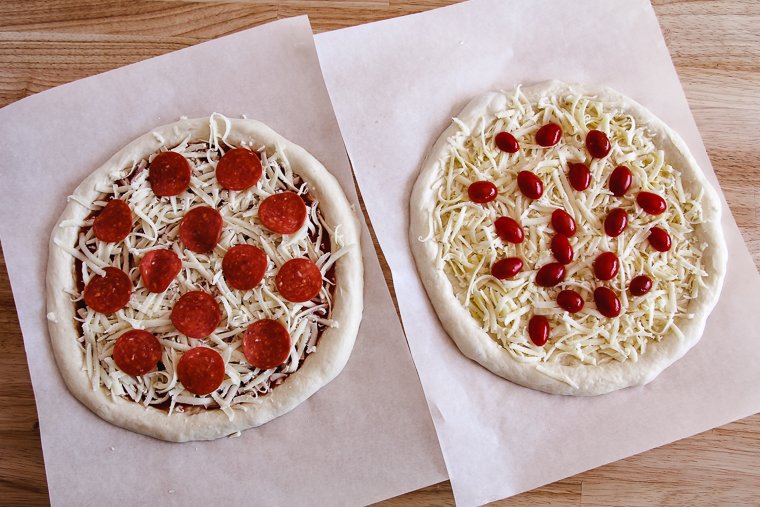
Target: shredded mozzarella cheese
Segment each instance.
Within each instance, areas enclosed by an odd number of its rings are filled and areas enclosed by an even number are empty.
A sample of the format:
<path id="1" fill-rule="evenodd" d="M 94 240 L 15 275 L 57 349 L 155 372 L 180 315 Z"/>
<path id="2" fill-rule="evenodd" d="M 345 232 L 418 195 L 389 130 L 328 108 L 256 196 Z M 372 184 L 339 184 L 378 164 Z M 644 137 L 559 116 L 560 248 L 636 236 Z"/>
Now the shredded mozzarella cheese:
<path id="1" fill-rule="evenodd" d="M 458 119 L 453 120 L 460 130 L 448 140 L 448 149 L 438 164 L 439 172 L 432 187 L 438 198 L 430 220 L 430 234 L 421 242 L 432 238 L 437 244 L 436 265 L 446 273 L 459 300 L 490 337 L 520 362 L 596 365 L 611 361 L 635 361 L 646 352 L 647 343 L 661 340 L 668 332 L 680 336 L 679 322 L 692 317 L 687 312 L 689 301 L 697 296 L 705 273 L 701 260 L 705 245 L 699 244 L 693 232 L 703 221 L 699 195 L 694 197 L 684 190 L 679 171 L 668 163 L 646 129 L 625 112 L 613 110 L 590 97 L 570 95 L 544 98 L 533 104 L 518 90 L 507 102 L 505 109 L 490 117 L 481 117 L 471 129 Z M 549 244 L 554 233 L 550 221 L 551 213 L 558 208 L 566 210 L 577 222 L 577 233 L 570 240 L 576 259 L 568 265 L 565 280 L 555 287 L 544 289 L 535 284 L 535 274 L 542 265 L 554 261 Z M 578 192 L 571 187 L 565 170 L 569 162 L 586 162 L 585 137 L 590 129 L 602 130 L 609 138 L 613 149 L 607 158 L 590 160 L 592 183 L 586 191 Z M 623 311 L 617 319 L 604 318 L 593 305 L 593 290 L 602 284 L 612 288 L 620 298 Z M 525 241 L 516 245 L 501 241 L 495 233 L 493 221 L 500 216 L 514 217 L 525 229 Z M 620 261 L 619 273 L 609 283 L 596 280 L 591 263 L 603 250 L 616 253 Z M 634 184 L 623 198 L 614 197 L 606 185 L 615 166 L 624 164 L 632 171 Z M 495 183 L 500 193 L 495 201 L 483 206 L 468 201 L 468 185 L 481 179 Z M 534 345 L 527 334 L 528 321 L 534 313 L 546 315 L 551 324 L 551 338 L 544 347 Z M 527 169 L 541 178 L 545 189 L 542 198 L 531 201 L 519 191 L 516 181 L 518 172 Z M 500 258 L 519 256 L 526 266 L 513 280 L 499 280 L 490 275 L 491 265 Z M 624 233 L 615 239 L 605 235 L 602 223 L 608 212 L 618 206 L 627 211 L 630 223 Z M 660 216 L 648 215 L 634 203 L 638 191 L 651 191 L 665 198 L 668 210 Z M 534 143 L 534 133 L 549 121 L 560 124 L 564 133 L 560 143 L 548 149 Z M 555 303 L 558 291 L 571 288 L 579 292 L 587 303 L 582 311 L 571 316 Z M 672 249 L 665 253 L 654 251 L 646 241 L 652 225 L 666 229 L 672 238 Z M 651 292 L 637 298 L 627 293 L 630 280 L 639 274 L 647 274 L 654 282 Z M 520 151 L 511 155 L 495 147 L 494 136 L 501 131 L 511 132 L 520 142 Z"/>
<path id="2" fill-rule="evenodd" d="M 105 243 L 95 238 L 90 221 L 60 223 L 61 227 L 82 226 L 77 245 L 56 244 L 81 262 L 84 284 L 93 276 L 104 274 L 103 267 L 115 266 L 124 270 L 132 280 L 133 292 L 127 307 L 112 315 L 100 314 L 86 307 L 78 308 L 77 316 L 82 332 L 79 341 L 85 360 L 85 369 L 93 389 L 107 388 L 112 397 L 126 397 L 146 406 L 167 404 L 169 413 L 185 411 L 184 405 L 220 408 L 231 420 L 236 410 L 246 410 L 242 403 L 254 403 L 298 369 L 305 357 L 316 350 L 320 327 L 337 327 L 338 323 L 331 320 L 332 284 L 327 277 L 328 268 L 350 247 L 324 223 L 316 201 L 309 206 L 306 223 L 298 233 L 288 236 L 271 233 L 257 221 L 258 203 L 273 193 L 289 189 L 304 195 L 309 189 L 294 172 L 281 146 L 268 156 L 261 146 L 258 151 L 262 161 L 263 175 L 257 185 L 243 192 L 230 192 L 219 187 L 214 176 L 216 164 L 225 151 L 232 148 L 226 141 L 230 128 L 229 119 L 215 113 L 210 119 L 211 137 L 202 141 L 186 139 L 177 146 L 164 148 L 181 153 L 192 165 L 190 189 L 175 197 L 159 198 L 152 193 L 146 179 L 149 163 L 158 153 L 112 174 L 113 183 L 97 189 L 105 195 L 92 206 L 80 203 L 91 210 L 106 205 L 108 195 L 127 201 L 132 209 L 134 222 L 131 234 L 121 243 Z M 248 364 L 242 352 L 242 333 L 250 323 L 263 318 L 279 319 L 289 330 L 292 346 L 290 357 L 278 368 L 262 371 Z M 206 340 L 191 339 L 179 333 L 168 318 L 179 295 L 191 290 L 203 290 L 212 294 L 222 307 L 224 317 L 215 332 Z M 202 344 L 220 353 L 226 364 L 226 376 L 220 387 L 210 395 L 198 396 L 184 389 L 177 380 L 176 365 L 183 352 Z M 115 342 L 121 334 L 133 328 L 147 330 L 155 334 L 164 347 L 161 361 L 162 369 L 137 377 L 128 376 L 118 369 L 111 356 Z M 250 291 L 231 291 L 222 277 L 221 263 L 225 252 L 235 244 L 251 243 L 265 250 L 270 262 L 263 282 Z M 282 264 L 295 257 L 307 257 L 320 265 L 323 276 L 323 288 L 315 300 L 303 303 L 288 302 L 278 295 L 273 276 Z M 224 218 L 224 229 L 218 244 L 211 253 L 199 254 L 186 250 L 178 239 L 179 223 L 190 208 L 203 204 L 215 207 Z M 182 259 L 182 269 L 176 280 L 161 294 L 150 293 L 144 288 L 139 271 L 139 261 L 146 252 L 169 247 Z M 322 250 L 322 238 L 329 239 L 332 233 L 339 248 L 334 252 Z M 71 302 L 81 301 L 81 294 L 74 293 Z M 253 139 L 247 145 L 256 146 Z"/>

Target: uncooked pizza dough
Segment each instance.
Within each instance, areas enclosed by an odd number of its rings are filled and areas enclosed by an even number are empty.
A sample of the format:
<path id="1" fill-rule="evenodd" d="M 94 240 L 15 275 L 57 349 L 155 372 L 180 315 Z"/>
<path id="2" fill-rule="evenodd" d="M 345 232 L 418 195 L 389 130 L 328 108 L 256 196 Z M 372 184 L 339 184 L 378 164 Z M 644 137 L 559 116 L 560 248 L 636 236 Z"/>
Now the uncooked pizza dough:
<path id="1" fill-rule="evenodd" d="M 721 201 L 679 136 L 643 106 L 609 88 L 551 82 L 506 92 L 486 94 L 471 101 L 436 142 L 422 166 L 411 196 L 410 240 L 419 273 L 443 327 L 465 355 L 508 380 L 544 392 L 569 395 L 596 395 L 649 382 L 698 342 L 708 316 L 717 301 L 725 275 L 727 255 L 720 222 Z"/>
<path id="2" fill-rule="evenodd" d="M 352 351 L 362 314 L 363 277 L 358 220 L 336 179 L 310 154 L 257 121 L 212 115 L 208 118 L 190 119 L 159 127 L 130 143 L 89 176 L 74 192 L 52 233 L 47 274 L 47 298 L 49 329 L 56 361 L 69 390 L 98 416 L 120 427 L 170 441 L 209 440 L 265 423 L 295 408 L 340 373 Z"/>

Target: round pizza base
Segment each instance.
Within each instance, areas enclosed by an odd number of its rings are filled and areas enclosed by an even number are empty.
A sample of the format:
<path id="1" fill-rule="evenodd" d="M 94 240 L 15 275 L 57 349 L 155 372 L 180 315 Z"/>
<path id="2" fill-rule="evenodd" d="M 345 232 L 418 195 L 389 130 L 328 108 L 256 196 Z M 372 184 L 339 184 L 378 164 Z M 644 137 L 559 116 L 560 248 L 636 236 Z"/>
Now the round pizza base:
<path id="1" fill-rule="evenodd" d="M 344 244 L 354 246 L 335 262 L 336 284 L 331 318 L 339 323 L 339 327 L 323 329 L 315 352 L 311 353 L 299 368 L 257 403 L 236 405 L 234 417 L 231 421 L 223 411 L 216 409 L 197 409 L 169 414 L 164 410 L 140 404 L 121 397 L 114 398 L 102 387 L 93 389 L 85 370 L 83 353 L 77 341 L 79 333 L 75 324 L 75 307 L 67 291 L 76 292 L 74 258 L 54 244 L 56 240 L 69 245 L 75 244 L 80 229 L 73 227 L 54 227 L 50 241 L 47 274 L 47 309 L 49 313 L 49 329 L 54 355 L 64 380 L 70 391 L 85 405 L 102 418 L 115 425 L 163 440 L 179 442 L 194 440 L 210 440 L 234 434 L 242 430 L 261 425 L 292 410 L 337 376 L 348 360 L 356 338 L 363 310 L 363 269 L 360 245 L 360 226 L 351 206 L 337 181 L 319 161 L 302 148 L 284 138 L 262 123 L 252 120 L 230 119 L 230 130 L 225 142 L 238 147 L 243 140 L 255 146 L 264 145 L 269 156 L 276 146 L 286 154 L 296 174 L 308 184 L 309 191 L 319 202 L 319 209 L 326 222 L 333 228 L 340 223 Z M 83 202 L 94 202 L 101 195 L 95 188 L 122 176 L 124 170 L 165 146 L 179 145 L 188 135 L 197 140 L 208 140 L 210 136 L 210 118 L 184 120 L 157 128 L 130 143 L 94 172 L 78 186 L 73 195 Z M 72 198 L 57 223 L 67 220 L 83 221 L 90 212 Z M 331 237 L 333 252 L 339 248 Z"/>
<path id="2" fill-rule="evenodd" d="M 586 95 L 634 117 L 638 123 L 647 125 L 654 143 L 664 151 L 666 159 L 681 172 L 684 189 L 696 195 L 704 188 L 702 203 L 704 221 L 696 232 L 700 239 L 709 245 L 705 251 L 704 268 L 708 274 L 697 299 L 692 300 L 687 310 L 695 316 L 680 323 L 683 339 L 672 333 L 657 342 L 650 342 L 645 353 L 637 361 L 611 362 L 596 366 L 586 365 L 571 366 L 552 363 L 523 363 L 516 360 L 487 334 L 454 295 L 453 288 L 446 274 L 435 268 L 436 247 L 434 238 L 424 240 L 429 234 L 429 219 L 437 202 L 432 187 L 440 168 L 439 162 L 447 150 L 447 140 L 461 129 L 454 124 L 444 131 L 427 156 L 413 189 L 410 202 L 410 241 L 419 274 L 442 325 L 464 355 L 501 377 L 526 387 L 554 394 L 585 396 L 603 394 L 627 387 L 646 384 L 681 357 L 700 340 L 707 318 L 718 300 L 726 270 L 727 252 L 721 226 L 721 201 L 680 136 L 646 108 L 629 98 L 609 88 L 549 81 L 520 89 L 528 100 L 535 103 L 541 98 L 572 93 Z M 471 101 L 457 117 L 468 128 L 473 129 L 482 117 L 491 118 L 497 112 L 506 108 L 509 93 L 488 93 Z M 578 387 L 573 386 L 555 378 L 568 378 Z"/>

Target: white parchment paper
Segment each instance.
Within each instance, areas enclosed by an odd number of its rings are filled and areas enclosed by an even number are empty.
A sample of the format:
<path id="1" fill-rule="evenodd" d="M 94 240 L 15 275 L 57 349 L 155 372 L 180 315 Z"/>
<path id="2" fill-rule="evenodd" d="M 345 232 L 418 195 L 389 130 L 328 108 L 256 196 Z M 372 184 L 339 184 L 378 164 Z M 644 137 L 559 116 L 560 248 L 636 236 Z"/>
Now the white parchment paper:
<path id="1" fill-rule="evenodd" d="M 244 114 L 262 121 L 315 155 L 337 178 L 358 209 L 350 167 L 322 77 L 308 20 L 303 17 L 277 22 L 60 87 L 10 105 L 0 111 L 0 137 L 4 146 L 0 164 L 0 233 L 25 343 L 37 405 L 50 495 L 53 505 L 354 505 L 375 501 L 446 479 L 445 469 L 417 376 L 366 228 L 363 235 L 365 270 L 365 313 L 354 352 L 342 374 L 296 410 L 262 427 L 243 432 L 241 437 L 200 443 L 170 444 L 135 434 L 102 421 L 74 399 L 64 387 L 50 351 L 45 316 L 44 279 L 50 231 L 76 185 L 126 143 L 154 127 L 177 120 L 182 115 L 197 117 L 216 111 L 234 117 Z"/>
<path id="2" fill-rule="evenodd" d="M 503 1 L 483 0 L 410 16 L 318 35 L 317 45 L 323 72 L 369 214 L 391 268 L 406 333 L 433 417 L 458 504 L 471 505 L 509 496 L 760 411 L 760 311 L 760 279 L 726 204 L 723 221 L 730 257 L 723 295 L 708 324 L 701 343 L 649 385 L 595 398 L 560 397 L 537 392 L 509 383 L 462 356 L 441 327 L 417 275 L 407 238 L 409 194 L 427 150 L 459 111 L 476 94 L 551 79 L 611 86 L 647 106 L 683 136 L 712 183 L 717 182 L 650 5 L 647 1 L 565 0 Z"/>

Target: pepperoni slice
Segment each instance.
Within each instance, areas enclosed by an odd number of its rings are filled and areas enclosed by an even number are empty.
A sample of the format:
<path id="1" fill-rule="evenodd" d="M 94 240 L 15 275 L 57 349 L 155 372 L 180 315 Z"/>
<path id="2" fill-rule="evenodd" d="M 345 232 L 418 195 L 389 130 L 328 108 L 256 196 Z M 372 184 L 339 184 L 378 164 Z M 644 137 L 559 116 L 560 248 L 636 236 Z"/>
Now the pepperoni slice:
<path id="1" fill-rule="evenodd" d="M 134 376 L 143 375 L 155 369 L 158 363 L 161 359 L 162 351 L 162 346 L 158 340 L 152 333 L 142 330 L 133 329 L 121 335 L 117 340 L 112 353 L 113 360 L 120 369 L 129 375 Z"/>
<path id="2" fill-rule="evenodd" d="M 123 240 L 130 233 L 132 225 L 132 215 L 129 206 L 124 200 L 114 199 L 107 203 L 95 219 L 92 226 L 95 237 L 100 240 L 106 242 L 118 242 Z"/>
<path id="3" fill-rule="evenodd" d="M 255 246 L 246 244 L 241 244 L 234 246 L 228 250 L 222 261 L 222 270 L 226 282 L 230 287 L 240 290 L 248 290 L 253 288 L 259 284 L 263 278 L 265 274 L 268 262 L 266 254 L 262 250 Z"/>
<path id="4" fill-rule="evenodd" d="M 191 349 L 183 354 L 177 365 L 177 375 L 179 380 L 187 390 L 197 395 L 204 395 L 209 394 L 217 389 L 221 384 L 224 378 L 225 372 L 225 366 L 224 361 L 220 354 L 211 348 L 205 347 L 197 347 Z"/>
<path id="5" fill-rule="evenodd" d="M 243 352 L 248 362 L 253 366 L 262 370 L 274 368 L 285 362 L 289 356 L 291 347 L 290 336 L 286 328 L 278 321 L 270 319 L 262 319 L 250 325 L 246 330 L 243 337 Z"/>
<path id="6" fill-rule="evenodd" d="M 292 302 L 304 302 L 313 299 L 319 292 L 322 286 L 322 276 L 320 270 L 313 262 L 308 259 L 302 258 L 296 258 L 285 263 L 279 270 L 275 278 L 275 282 L 278 290 L 285 299 Z"/>
<path id="7" fill-rule="evenodd" d="M 181 193 L 187 189 L 189 185 L 191 177 L 191 169 L 189 161 L 179 153 L 169 151 L 160 153 L 152 160 L 149 167 L 149 171 L 147 179 L 155 195 L 160 196 L 175 196 Z"/>
<path id="8" fill-rule="evenodd" d="M 302 227 L 306 220 L 307 212 L 306 206 L 302 198 L 297 194 L 293 192 L 283 192 L 271 195 L 263 200 L 259 206 L 258 215 L 261 222 L 266 228 L 273 232 L 283 234 L 292 234 L 298 231 Z"/>
<path id="9" fill-rule="evenodd" d="M 182 266 L 181 261 L 174 251 L 167 249 L 149 251 L 145 254 L 140 262 L 139 266 L 142 279 L 144 285 L 149 292 L 160 293 L 165 291 L 180 271 Z"/>
<path id="10" fill-rule="evenodd" d="M 262 175 L 262 166 L 258 155 L 247 149 L 241 148 L 235 148 L 225 153 L 219 161 L 216 168 L 216 178 L 219 184 L 225 189 L 238 191 L 247 189 L 256 184 Z"/>
<path id="11" fill-rule="evenodd" d="M 223 317 L 217 301 L 208 293 L 201 291 L 191 291 L 181 296 L 174 305 L 170 317 L 173 324 L 178 331 L 191 338 L 207 338 L 216 328 Z"/>
<path id="12" fill-rule="evenodd" d="M 107 314 L 114 313 L 123 308 L 128 304 L 132 291 L 131 282 L 127 274 L 118 268 L 112 267 L 104 268 L 105 276 L 96 275 L 92 277 L 84 289 L 83 296 L 85 303 L 91 308 L 97 312 Z"/>
<path id="13" fill-rule="evenodd" d="M 192 209 L 187 212 L 180 223 L 179 234 L 181 240 L 187 248 L 196 253 L 206 253 L 214 249 L 221 236 L 223 221 L 221 214 L 216 210 L 207 206 L 200 206 Z"/>

